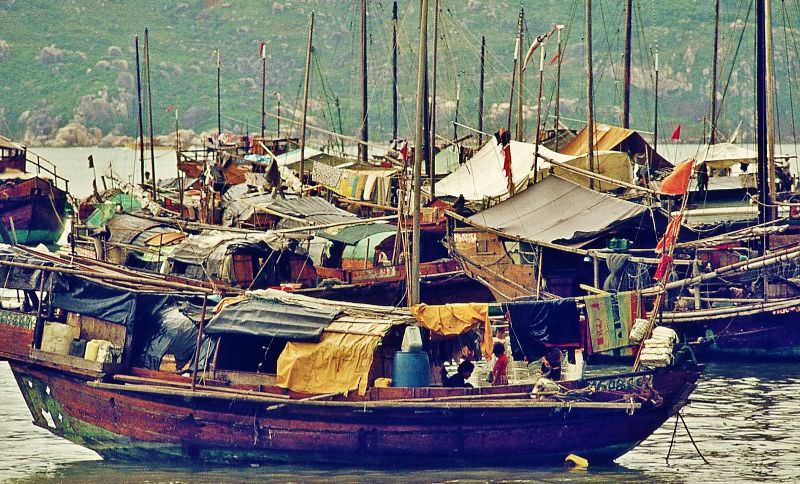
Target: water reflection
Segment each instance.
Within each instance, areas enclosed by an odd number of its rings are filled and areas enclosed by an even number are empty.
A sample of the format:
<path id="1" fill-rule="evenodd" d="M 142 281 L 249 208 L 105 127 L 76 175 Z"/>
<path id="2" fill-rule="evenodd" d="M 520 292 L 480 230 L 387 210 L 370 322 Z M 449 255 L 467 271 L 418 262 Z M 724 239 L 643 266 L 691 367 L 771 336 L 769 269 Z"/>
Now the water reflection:
<path id="1" fill-rule="evenodd" d="M 796 453 L 800 447 L 800 407 L 794 399 L 800 392 L 800 366 L 787 364 L 743 365 L 735 362 L 708 366 L 690 405 L 683 412 L 693 437 L 710 464 L 706 465 L 698 456 L 682 426 L 678 427 L 669 464 L 665 460 L 673 436 L 674 420 L 668 422 L 637 449 L 618 460 L 618 465 L 591 468 L 587 471 L 571 471 L 560 468 L 515 468 L 418 470 L 400 469 L 386 470 L 289 466 L 253 467 L 213 467 L 164 464 L 158 466 L 97 462 L 95 454 L 57 438 L 30 424 L 30 418 L 5 364 L 0 364 L 0 403 L 4 416 L 0 432 L 0 478 L 14 478 L 22 482 L 56 481 L 90 483 L 123 482 L 245 482 L 266 479 L 282 482 L 398 482 L 575 482 L 600 481 L 629 482 L 656 481 L 726 482 L 762 479 L 797 480 L 800 476 Z"/>

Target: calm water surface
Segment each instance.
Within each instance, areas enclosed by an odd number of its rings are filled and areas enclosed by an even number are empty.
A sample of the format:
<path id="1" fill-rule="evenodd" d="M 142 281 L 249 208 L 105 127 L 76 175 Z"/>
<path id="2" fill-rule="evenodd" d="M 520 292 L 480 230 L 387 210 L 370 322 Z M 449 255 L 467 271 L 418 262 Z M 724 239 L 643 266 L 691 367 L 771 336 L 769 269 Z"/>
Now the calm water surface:
<path id="1" fill-rule="evenodd" d="M 580 471 L 557 468 L 442 469 L 434 470 L 383 470 L 294 466 L 262 467 L 211 467 L 164 465 L 158 466 L 147 463 L 122 464 L 102 462 L 96 454 L 59 438 L 31 424 L 31 418 L 6 363 L 0 365 L 0 480 L 22 482 L 49 481 L 83 483 L 136 482 L 249 482 L 263 480 L 286 482 L 394 482 L 399 481 L 432 482 L 574 482 L 597 481 L 632 482 L 652 481 L 665 482 L 736 482 L 762 480 L 800 481 L 800 404 L 796 401 L 800 392 L 800 365 L 790 364 L 746 365 L 731 363 L 709 365 L 693 397 L 693 403 L 683 411 L 694 440 L 711 464 L 706 465 L 697 455 L 684 430 L 679 426 L 669 465 L 665 461 L 674 428 L 674 419 L 668 422 L 641 446 L 618 460 L 617 465 Z"/>

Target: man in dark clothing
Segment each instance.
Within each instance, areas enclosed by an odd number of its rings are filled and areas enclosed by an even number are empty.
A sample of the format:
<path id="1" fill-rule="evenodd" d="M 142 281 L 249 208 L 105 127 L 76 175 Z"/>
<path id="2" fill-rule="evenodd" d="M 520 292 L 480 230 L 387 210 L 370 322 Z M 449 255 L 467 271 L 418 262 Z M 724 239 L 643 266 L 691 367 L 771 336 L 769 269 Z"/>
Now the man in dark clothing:
<path id="1" fill-rule="evenodd" d="M 453 375 L 444 379 L 443 386 L 448 387 L 455 387 L 472 388 L 472 385 L 466 381 L 470 378 L 474 369 L 474 364 L 469 361 L 464 361 L 459 364 L 456 374 Z"/>

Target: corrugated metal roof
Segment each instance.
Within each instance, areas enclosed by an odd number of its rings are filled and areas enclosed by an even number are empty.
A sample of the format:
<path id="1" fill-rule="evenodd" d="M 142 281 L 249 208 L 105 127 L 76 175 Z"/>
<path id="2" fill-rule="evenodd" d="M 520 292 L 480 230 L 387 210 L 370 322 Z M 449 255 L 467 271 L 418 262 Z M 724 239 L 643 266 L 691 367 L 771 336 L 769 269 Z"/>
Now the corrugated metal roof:
<path id="1" fill-rule="evenodd" d="M 107 225 L 109 229 L 109 241 L 112 242 L 128 244 L 139 241 L 140 245 L 144 245 L 144 241 L 159 233 L 180 232 L 177 228 L 168 224 L 134 216 L 125 214 L 117 214 L 108 221 Z M 147 234 L 147 236 L 140 239 L 139 236 L 143 234 Z"/>
<path id="2" fill-rule="evenodd" d="M 277 197 L 273 198 L 271 194 L 266 194 L 240 198 L 229 203 L 225 209 L 224 222 L 228 225 L 234 225 L 239 221 L 244 221 L 252 217 L 255 212 L 267 210 L 307 221 L 307 225 L 322 225 L 356 220 L 357 216 L 338 208 L 323 198 L 319 197 L 291 197 L 283 198 Z M 282 224 L 283 227 L 298 226 L 299 222 Z"/>

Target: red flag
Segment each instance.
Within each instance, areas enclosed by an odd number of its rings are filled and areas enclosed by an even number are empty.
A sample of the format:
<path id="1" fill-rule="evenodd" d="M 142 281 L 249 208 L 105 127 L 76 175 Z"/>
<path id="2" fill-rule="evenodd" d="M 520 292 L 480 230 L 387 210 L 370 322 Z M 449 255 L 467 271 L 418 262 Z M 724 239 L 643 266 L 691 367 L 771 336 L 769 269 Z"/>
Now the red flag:
<path id="1" fill-rule="evenodd" d="M 409 151 L 408 141 L 404 141 L 403 144 L 400 149 L 400 152 L 402 160 L 405 164 L 408 161 Z"/>
<path id="2" fill-rule="evenodd" d="M 557 54 L 549 61 L 549 65 L 552 65 L 556 63 L 561 56 L 561 54 Z"/>
<path id="3" fill-rule="evenodd" d="M 671 140 L 674 141 L 679 141 L 681 132 L 681 125 L 679 124 L 674 130 L 671 136 Z"/>
<path id="4" fill-rule="evenodd" d="M 663 194 L 672 195 L 681 195 L 686 193 L 691 175 L 694 160 L 690 159 L 675 166 L 670 174 L 662 180 L 659 192 Z"/>
<path id="5" fill-rule="evenodd" d="M 664 235 L 659 241 L 655 249 L 655 253 L 662 253 L 667 249 L 674 244 L 677 239 L 681 227 L 682 219 L 682 215 L 676 215 L 669 223 L 665 231 Z"/>

